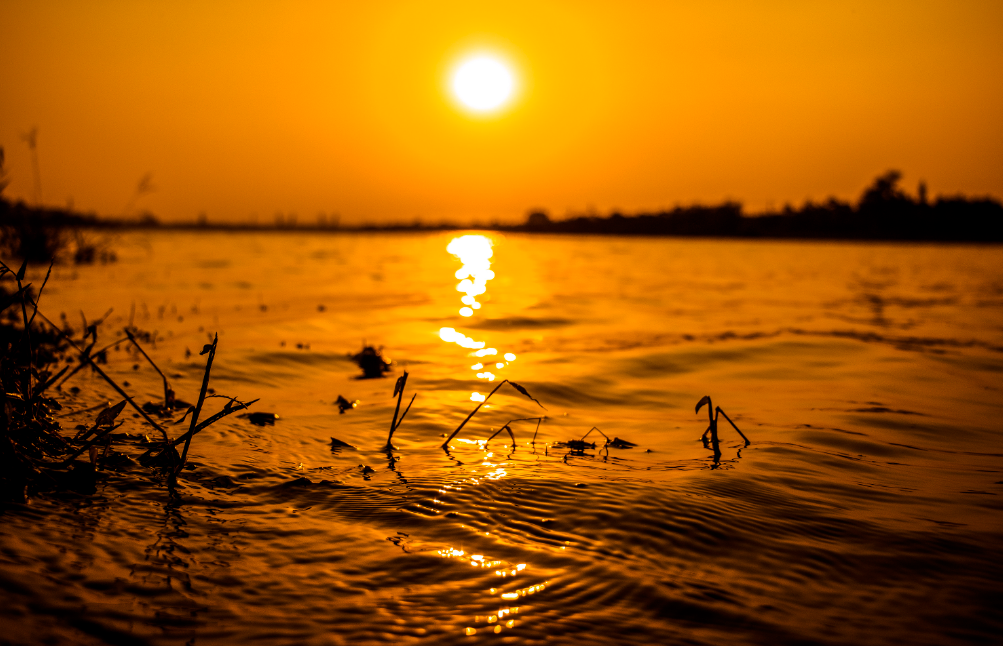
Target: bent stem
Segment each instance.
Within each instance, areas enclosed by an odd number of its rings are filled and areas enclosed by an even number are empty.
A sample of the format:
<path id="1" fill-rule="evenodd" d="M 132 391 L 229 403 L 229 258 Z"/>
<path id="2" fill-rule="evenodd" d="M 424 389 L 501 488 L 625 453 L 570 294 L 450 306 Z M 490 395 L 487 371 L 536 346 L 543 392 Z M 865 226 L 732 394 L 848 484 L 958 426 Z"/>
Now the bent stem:
<path id="1" fill-rule="evenodd" d="M 532 397 L 525 388 L 518 384 L 506 379 L 499 383 L 489 394 L 483 401 L 479 402 L 475 408 L 461 423 L 445 441 L 440 448 L 447 451 L 449 443 L 462 429 L 477 412 L 490 398 L 494 394 L 505 384 L 508 383 L 517 390 L 546 410 L 539 401 Z"/>
<path id="2" fill-rule="evenodd" d="M 510 426 L 512 423 L 522 421 L 537 421 L 536 433 L 534 433 L 534 442 L 541 423 L 547 417 L 535 417 L 533 418 L 519 418 L 510 420 L 506 423 L 485 441 L 485 447 L 495 437 L 503 431 L 507 431 L 512 439 L 512 444 L 513 452 L 516 448 L 516 440 L 513 432 Z"/>
<path id="3" fill-rule="evenodd" d="M 508 423 L 507 423 L 488 438 L 485 442 L 485 448 L 490 441 L 499 434 L 503 431 L 507 431 L 512 441 L 513 452 L 516 448 L 516 442 L 513 431 L 511 429 Z"/>
<path id="4" fill-rule="evenodd" d="M 718 414 L 724 415 L 725 418 L 745 441 L 747 447 L 752 443 L 719 406 L 716 410 Z"/>
<path id="5" fill-rule="evenodd" d="M 82 349 L 64 332 L 49 320 L 45 315 L 38 311 L 38 314 L 78 352 L 84 360 L 136 410 L 136 412 L 152 426 L 161 433 L 166 442 L 168 438 L 165 429 L 152 419 L 126 392 L 100 368 L 87 351 Z M 37 303 L 35 305 L 37 311 Z"/>
<path id="6" fill-rule="evenodd" d="M 140 345 L 129 328 L 125 328 L 125 332 L 128 338 L 161 377 L 163 382 L 164 392 L 164 408 L 169 409 L 173 407 L 172 389 L 170 388 L 168 380 L 166 376 L 159 368 Z"/>

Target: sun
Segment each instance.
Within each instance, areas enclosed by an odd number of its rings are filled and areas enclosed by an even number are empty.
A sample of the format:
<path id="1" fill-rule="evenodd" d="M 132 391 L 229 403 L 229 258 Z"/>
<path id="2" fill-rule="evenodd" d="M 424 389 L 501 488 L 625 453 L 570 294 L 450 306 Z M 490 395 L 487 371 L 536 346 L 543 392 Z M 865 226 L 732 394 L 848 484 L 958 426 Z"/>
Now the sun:
<path id="1" fill-rule="evenodd" d="M 505 107 L 512 99 L 515 88 L 515 78 L 509 66 L 496 56 L 481 54 L 465 58 L 454 69 L 451 79 L 451 87 L 453 95 L 462 106 L 475 113 L 493 113 Z"/>

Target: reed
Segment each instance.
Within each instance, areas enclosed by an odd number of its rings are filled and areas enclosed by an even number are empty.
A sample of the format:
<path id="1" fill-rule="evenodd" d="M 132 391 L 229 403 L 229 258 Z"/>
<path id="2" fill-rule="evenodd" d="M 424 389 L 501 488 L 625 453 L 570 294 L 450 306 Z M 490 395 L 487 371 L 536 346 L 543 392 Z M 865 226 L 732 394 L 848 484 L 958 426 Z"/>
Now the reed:
<path id="1" fill-rule="evenodd" d="M 168 475 L 168 487 L 173 488 L 176 484 L 178 476 L 185 465 L 193 437 L 204 429 L 223 418 L 253 405 L 258 399 L 243 403 L 232 397 L 217 395 L 207 395 L 211 371 L 218 343 L 218 333 L 212 343 L 204 346 L 199 355 L 208 355 L 199 396 L 196 405 L 190 407 L 175 424 L 181 424 L 191 413 L 191 418 L 188 431 L 176 439 L 165 438 L 163 442 L 150 449 L 140 457 L 140 464 L 160 466 Z M 199 421 L 206 398 L 222 398 L 228 400 L 223 409 L 201 422 Z M 178 454 L 176 448 L 184 442 L 182 454 Z"/>
<path id="2" fill-rule="evenodd" d="M 131 329 L 127 327 L 124 331 L 129 340 L 149 363 L 160 376 L 163 382 L 164 394 L 164 402 L 163 407 L 167 412 L 174 408 L 175 391 L 171 388 L 167 377 L 145 351 L 136 339 Z"/>
<path id="3" fill-rule="evenodd" d="M 489 394 L 483 401 L 479 402 L 472 412 L 468 415 L 445 441 L 440 448 L 447 451 L 449 443 L 462 429 L 478 411 L 504 384 L 508 383 L 519 392 L 536 403 L 545 410 L 546 409 L 536 398 L 532 397 L 524 387 L 507 379 L 500 382 Z"/>
<path id="4" fill-rule="evenodd" d="M 52 323 L 39 309 L 38 301 L 51 273 L 51 265 L 37 296 L 33 298 L 24 279 L 27 265 L 23 263 L 17 272 L 0 260 L 0 278 L 12 277 L 18 290 L 10 295 L 0 286 L 0 312 L 19 303 L 21 329 L 0 324 L 0 343 L 5 346 L 0 358 L 0 489 L 2 498 L 27 501 L 29 492 L 67 485 L 78 490 L 83 478 L 91 482 L 86 487 L 93 491 L 94 469 L 99 463 L 98 451 L 103 444 L 105 458 L 111 449 L 112 435 L 125 422 L 116 421 L 127 405 L 131 405 L 143 420 L 160 432 L 162 439 L 139 458 L 144 465 L 166 467 L 169 487 L 173 489 L 179 472 L 184 465 L 194 436 L 215 422 L 256 402 L 240 402 L 235 398 L 206 394 L 219 336 L 202 349 L 208 356 L 197 406 L 191 406 L 178 423 L 192 415 L 188 431 L 177 439 L 170 439 L 165 428 L 154 420 L 99 365 L 109 348 L 126 340 L 122 338 L 94 353 L 100 321 L 89 323 L 84 319 L 83 348 L 69 336 L 73 330 L 64 330 Z M 64 383 L 84 366 L 89 366 L 122 397 L 122 401 L 101 411 L 91 427 L 84 427 L 71 439 L 64 438 L 51 412 L 61 408 L 58 402 L 43 395 L 54 385 Z M 175 403 L 173 391 L 165 375 L 140 345 L 133 332 L 127 328 L 126 335 L 160 375 L 164 384 L 165 404 L 162 410 L 169 411 Z M 46 368 L 70 349 L 80 355 L 79 365 L 67 375 L 68 365 L 52 376 Z M 211 397 L 220 397 L 228 400 L 222 410 L 200 422 L 205 400 Z M 90 463 L 82 470 L 76 459 L 85 452 L 90 452 Z M 185 446 L 180 456 L 176 449 L 182 442 Z"/>
<path id="5" fill-rule="evenodd" d="M 0 285 L 0 305 L 3 310 L 19 304 L 20 317 L 13 317 L 9 324 L 0 324 L 0 431 L 0 498 L 27 501 L 30 488 L 37 488 L 44 481 L 52 482 L 51 469 L 68 450 L 67 442 L 60 433 L 60 426 L 53 416 L 53 412 L 62 408 L 58 403 L 42 394 L 65 370 L 52 377 L 47 367 L 54 363 L 63 348 L 60 337 L 51 330 L 44 330 L 34 323 L 38 308 L 30 294 L 30 284 L 24 284 L 27 262 L 15 271 L 0 260 L 0 278 L 12 278 L 18 289 L 11 295 Z M 51 265 L 39 293 L 42 293 L 51 273 Z M 28 306 L 34 308 L 29 318 Z M 15 321 L 23 326 L 18 330 Z"/>
<path id="6" fill-rule="evenodd" d="M 508 421 L 485 441 L 485 447 L 495 437 L 503 431 L 507 431 L 512 441 L 513 451 L 516 449 L 516 439 L 510 425 L 515 422 L 524 421 L 537 421 L 536 431 L 534 434 L 531 444 L 535 444 L 535 440 L 537 436 L 541 423 L 548 418 L 544 417 L 522 418 L 513 419 Z"/>
<path id="7" fill-rule="evenodd" d="M 408 375 L 407 371 L 404 371 L 402 376 L 397 379 L 392 396 L 397 396 L 397 402 L 386 444 L 384 448 L 388 453 L 394 449 L 392 442 L 392 438 L 396 430 L 400 427 L 416 396 L 416 392 L 412 397 L 407 407 L 398 421 L 398 416 Z"/>
<path id="8" fill-rule="evenodd" d="M 695 409 L 695 413 L 699 414 L 701 407 L 706 404 L 707 406 L 709 425 L 705 431 L 701 439 L 705 447 L 713 449 L 715 462 L 719 461 L 721 454 L 718 433 L 718 424 L 719 418 L 722 414 L 728 422 L 739 434 L 745 442 L 747 448 L 751 443 L 745 435 L 720 407 L 714 408 L 710 396 L 703 396 L 696 405 Z M 710 436 L 710 443 L 707 439 L 708 433 Z"/>

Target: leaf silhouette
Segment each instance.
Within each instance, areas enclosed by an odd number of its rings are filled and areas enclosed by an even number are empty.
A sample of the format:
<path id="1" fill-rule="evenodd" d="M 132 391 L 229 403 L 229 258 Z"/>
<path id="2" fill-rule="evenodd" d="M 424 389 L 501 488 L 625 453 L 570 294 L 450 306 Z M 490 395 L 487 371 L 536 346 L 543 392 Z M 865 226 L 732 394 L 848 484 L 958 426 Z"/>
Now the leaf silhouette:
<path id="1" fill-rule="evenodd" d="M 174 423 L 175 425 L 180 424 L 185 421 L 189 414 L 195 413 L 195 406 L 189 406 L 189 407 L 182 417 Z"/>
<path id="2" fill-rule="evenodd" d="M 508 383 L 511 385 L 521 393 L 536 403 L 542 408 L 546 409 L 538 400 L 528 393 L 528 391 L 522 386 L 508 379 Z"/>
<path id="3" fill-rule="evenodd" d="M 200 352 L 200 356 L 209 353 L 212 349 L 213 345 L 211 344 L 205 344 L 203 348 Z"/>
<path id="4" fill-rule="evenodd" d="M 112 407 L 104 409 L 98 416 L 95 422 L 95 426 L 106 426 L 112 424 L 117 417 L 125 407 L 126 400 L 122 400 L 120 403 Z"/>
<path id="5" fill-rule="evenodd" d="M 697 404 L 695 410 L 696 413 L 699 413 L 700 408 L 705 404 L 710 404 L 711 400 L 709 396 L 704 396 Z"/>
<path id="6" fill-rule="evenodd" d="M 27 266 L 27 260 L 25 260 L 18 271 L 16 275 L 17 281 L 22 281 L 24 278 Z"/>

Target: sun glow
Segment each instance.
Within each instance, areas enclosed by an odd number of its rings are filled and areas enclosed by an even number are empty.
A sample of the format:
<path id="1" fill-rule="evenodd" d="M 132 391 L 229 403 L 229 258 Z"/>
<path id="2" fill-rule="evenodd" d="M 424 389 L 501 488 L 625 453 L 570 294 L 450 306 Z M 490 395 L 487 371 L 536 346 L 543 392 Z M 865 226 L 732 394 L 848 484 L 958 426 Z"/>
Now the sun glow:
<path id="1" fill-rule="evenodd" d="M 476 113 L 490 113 L 503 108 L 511 99 L 515 89 L 515 78 L 509 66 L 497 57 L 489 55 L 476 55 L 465 59 L 454 69 L 451 79 L 451 88 L 454 96 L 462 106 Z"/>

